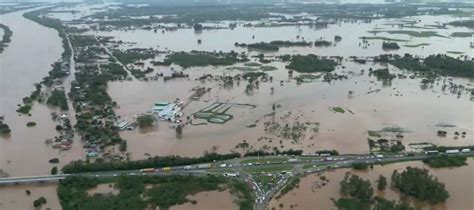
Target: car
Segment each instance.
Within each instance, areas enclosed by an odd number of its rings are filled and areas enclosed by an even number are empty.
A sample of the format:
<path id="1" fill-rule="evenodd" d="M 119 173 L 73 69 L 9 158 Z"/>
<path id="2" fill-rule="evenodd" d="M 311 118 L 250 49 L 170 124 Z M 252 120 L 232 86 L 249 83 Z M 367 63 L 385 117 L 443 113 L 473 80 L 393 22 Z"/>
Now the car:
<path id="1" fill-rule="evenodd" d="M 117 174 L 113 174 L 114 177 L 117 177 Z"/>

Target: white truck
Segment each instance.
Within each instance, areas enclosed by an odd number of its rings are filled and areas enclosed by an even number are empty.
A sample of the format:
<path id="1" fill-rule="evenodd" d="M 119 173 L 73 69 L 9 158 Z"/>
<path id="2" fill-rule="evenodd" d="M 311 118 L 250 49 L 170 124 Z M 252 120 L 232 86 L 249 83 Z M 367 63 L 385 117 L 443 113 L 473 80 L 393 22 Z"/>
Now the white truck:
<path id="1" fill-rule="evenodd" d="M 471 152 L 471 149 L 469 148 L 464 148 L 466 149 L 462 149 L 461 152 L 463 153 L 467 153 Z"/>
<path id="2" fill-rule="evenodd" d="M 448 154 L 456 154 L 460 153 L 460 150 L 458 149 L 453 149 L 449 150 L 446 150 L 445 153 Z"/>

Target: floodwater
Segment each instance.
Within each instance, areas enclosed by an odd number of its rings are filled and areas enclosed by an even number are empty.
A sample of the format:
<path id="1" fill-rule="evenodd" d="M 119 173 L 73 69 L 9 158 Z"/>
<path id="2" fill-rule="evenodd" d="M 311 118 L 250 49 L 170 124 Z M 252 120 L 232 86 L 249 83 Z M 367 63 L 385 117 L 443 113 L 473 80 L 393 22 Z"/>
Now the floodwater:
<path id="1" fill-rule="evenodd" d="M 45 140 L 58 135 L 55 130 L 56 125 L 51 119 L 51 109 L 41 104 L 34 104 L 31 117 L 18 115 L 16 111 L 18 104 L 22 103 L 22 98 L 29 95 L 34 89 L 33 84 L 41 81 L 48 73 L 51 68 L 51 64 L 59 59 L 63 50 L 60 38 L 55 30 L 44 27 L 21 16 L 26 11 L 20 11 L 0 16 L 0 22 L 10 27 L 13 32 L 12 41 L 0 56 L 0 115 L 5 116 L 5 121 L 12 130 L 11 135 L 7 137 L 0 137 L 0 168 L 13 176 L 40 175 L 49 174 L 53 165 L 47 162 L 52 158 L 59 158 L 61 162 L 58 166 L 64 165 L 72 160 L 83 158 L 80 142 L 76 142 L 71 150 L 66 152 L 60 152 L 45 145 Z M 36 122 L 37 126 L 29 128 L 25 124 L 31 121 Z"/>
<path id="2" fill-rule="evenodd" d="M 343 153 L 368 153 L 367 130 L 380 130 L 386 127 L 399 127 L 406 130 L 402 143 L 408 148 L 409 143 L 429 142 L 440 145 L 472 145 L 474 138 L 472 111 L 474 107 L 468 93 L 464 93 L 458 98 L 456 94 L 440 91 L 444 78 L 434 84 L 432 88 L 425 89 L 420 86 L 420 79 L 394 79 L 389 87 L 374 77 L 368 76 L 368 70 L 371 66 L 375 69 L 383 67 L 371 64 L 360 65 L 350 61 L 342 61 L 343 68 L 336 69 L 335 73 L 349 75 L 348 79 L 334 81 L 330 83 L 318 81 L 298 85 L 295 80 L 289 80 L 287 71 L 281 62 L 270 63 L 279 70 L 266 72 L 275 78 L 273 82 L 261 82 L 259 89 L 248 95 L 244 93 L 247 82 L 242 81 L 240 85 L 229 89 L 220 86 L 214 81 L 200 82 L 193 79 L 205 74 L 222 75 L 232 75 L 243 72 L 226 70 L 226 67 L 216 67 L 192 68 L 184 70 L 191 79 L 177 79 L 165 82 L 161 81 L 133 81 L 110 83 L 108 91 L 112 98 L 118 102 L 119 108 L 115 111 L 123 118 L 133 122 L 133 116 L 149 111 L 155 101 L 172 101 L 177 98 L 186 99 L 192 94 L 190 90 L 197 86 L 212 88 L 210 92 L 205 94 L 199 101 L 192 101 L 184 110 L 185 116 L 191 115 L 217 101 L 223 102 L 246 103 L 256 105 L 254 109 L 235 107 L 229 111 L 235 117 L 223 125 L 213 124 L 198 126 L 187 125 L 184 129 L 182 137 L 177 138 L 174 129 L 170 129 L 168 122 L 160 121 L 156 128 L 144 131 L 139 129 L 121 132 L 122 137 L 128 140 L 128 146 L 132 159 L 144 159 L 146 153 L 153 155 L 167 155 L 174 154 L 192 156 L 200 156 L 205 151 L 227 152 L 234 149 L 237 144 L 245 141 L 257 149 L 267 146 L 283 149 L 302 149 L 308 152 L 326 149 L 335 149 Z M 274 119 L 265 115 L 271 113 L 273 103 L 282 106 L 276 109 L 276 122 L 282 122 L 279 118 L 290 113 L 290 120 L 304 122 L 316 122 L 320 124 L 318 132 L 296 142 L 283 139 L 281 145 L 278 137 L 266 134 L 264 130 L 264 123 Z M 333 113 L 328 107 L 342 107 L 353 112 Z M 436 136 L 437 130 L 446 130 L 451 134 L 444 138 Z M 454 131 L 467 133 L 466 137 L 453 139 Z M 472 82 L 465 79 L 453 79 L 456 83 L 466 85 Z M 154 72 L 168 72 L 167 67 L 158 67 Z M 398 70 L 394 67 L 388 66 L 392 73 L 407 73 Z M 456 127 L 446 128 L 438 127 L 439 124 L 450 124 Z M 263 136 L 273 138 L 272 142 L 257 139 Z M 252 123 L 256 123 L 256 127 L 247 128 Z M 355 93 L 348 97 L 350 89 Z M 272 86 L 275 93 L 270 94 Z M 279 81 L 284 81 L 282 87 Z M 360 73 L 363 68 L 365 73 Z"/>
<path id="3" fill-rule="evenodd" d="M 34 209 L 33 205 L 33 201 L 37 199 L 42 196 L 46 198 L 47 202 L 41 209 L 60 210 L 62 209 L 60 205 L 59 200 L 56 193 L 57 185 L 55 184 L 42 184 L 40 185 L 18 185 L 0 186 L 0 209 L 11 210 L 21 210 Z M 29 190 L 32 194 L 28 196 L 25 190 Z"/>
<path id="4" fill-rule="evenodd" d="M 116 112 L 125 119 L 133 121 L 134 116 L 149 111 L 155 101 L 173 101 L 177 98 L 186 100 L 191 94 L 191 89 L 199 86 L 213 89 L 198 101 L 193 101 L 184 111 L 187 117 L 215 102 L 246 103 L 256 105 L 255 109 L 233 108 L 229 111 L 234 115 L 234 119 L 222 125 L 211 124 L 203 126 L 186 126 L 182 136 L 178 138 L 167 122 L 159 122 L 157 127 L 152 129 L 121 132 L 122 137 L 128 140 L 128 146 L 132 159 L 139 159 L 152 155 L 173 155 L 200 156 L 206 151 L 228 152 L 235 149 L 236 145 L 245 141 L 253 148 L 303 149 L 307 152 L 326 149 L 335 149 L 343 153 L 368 153 L 367 131 L 397 127 L 406 130 L 402 143 L 409 149 L 408 144 L 426 142 L 442 145 L 472 145 L 474 138 L 474 106 L 467 91 L 459 96 L 441 90 L 442 85 L 451 81 L 471 88 L 474 82 L 468 79 L 442 78 L 431 87 L 420 86 L 420 78 L 410 79 L 394 79 L 389 85 L 368 76 L 368 69 L 386 68 L 377 64 L 359 64 L 344 60 L 335 73 L 347 75 L 348 79 L 326 83 L 319 81 L 299 85 L 289 78 L 285 64 L 281 62 L 273 62 L 265 65 L 277 67 L 276 71 L 265 72 L 274 78 L 273 83 L 267 82 L 260 83 L 260 88 L 249 95 L 244 93 L 246 82 L 232 88 L 224 88 L 215 81 L 199 82 L 194 79 L 206 74 L 219 75 L 233 75 L 244 72 L 236 70 L 226 70 L 227 67 L 209 67 L 189 68 L 182 71 L 189 75 L 189 79 L 177 79 L 165 82 L 161 80 L 145 82 L 137 80 L 110 83 L 108 89 L 109 95 L 120 105 Z M 374 30 L 402 30 L 396 25 L 411 20 L 417 20 L 415 27 L 424 27 L 459 19 L 451 16 L 416 16 L 403 19 L 385 19 L 375 20 L 370 23 L 358 22 L 344 22 L 317 29 L 306 26 L 298 27 L 294 26 L 253 28 L 239 27 L 235 29 L 205 30 L 201 33 L 195 33 L 193 29 L 181 29 L 164 33 L 142 30 L 91 31 L 86 33 L 104 36 L 112 36 L 115 40 L 125 41 L 119 48 L 153 48 L 159 50 L 182 51 L 200 50 L 207 51 L 228 51 L 247 52 L 244 48 L 235 47 L 234 42 L 251 43 L 276 40 L 294 40 L 313 40 L 320 39 L 333 41 L 335 35 L 341 35 L 343 40 L 330 47 L 298 47 L 280 48 L 280 52 L 264 54 L 270 56 L 285 54 L 305 54 L 312 53 L 324 56 L 375 56 L 386 53 L 411 54 L 422 56 L 449 51 L 459 51 L 470 57 L 474 52 L 469 46 L 471 38 L 422 37 L 381 33 L 376 35 L 408 40 L 398 51 L 385 51 L 381 49 L 382 40 L 369 40 L 370 45 L 365 48 L 359 45 L 361 36 L 374 36 L 367 31 Z M 318 133 L 306 135 L 304 139 L 298 141 L 282 140 L 274 136 L 268 136 L 264 130 L 264 123 L 274 119 L 264 116 L 272 112 L 272 104 L 281 105 L 275 116 L 277 120 L 288 114 L 286 121 L 292 122 L 297 121 L 316 122 L 320 124 Z M 468 32 L 473 30 L 449 27 L 448 29 L 437 29 L 404 28 L 403 30 L 434 31 L 443 36 L 448 36 L 453 32 Z M 154 67 L 146 61 L 147 65 L 155 69 L 154 73 L 163 73 L 168 76 L 172 70 L 183 70 L 179 66 L 163 67 Z M 341 114 L 330 111 L 328 107 L 342 107 L 353 112 Z M 446 139 L 436 136 L 437 130 L 447 130 L 450 134 Z M 468 133 L 465 137 L 454 139 L 452 134 L 456 131 Z M 412 44 L 430 43 L 424 47 L 404 47 L 405 44 Z M 410 74 L 388 65 L 392 73 Z M 440 124 L 454 125 L 454 127 L 439 127 Z M 247 125 L 256 123 L 256 127 L 247 129 Z M 258 140 L 262 137 L 271 137 L 271 140 Z M 166 55 L 160 54 L 156 60 L 162 59 Z M 261 52 L 249 51 L 250 56 Z M 202 40 L 202 44 L 197 43 L 198 38 Z M 347 36 L 349 28 L 352 35 Z M 349 97 L 349 91 L 355 92 Z M 272 95 L 270 88 L 275 88 Z"/>
<path id="5" fill-rule="evenodd" d="M 333 204 L 331 198 L 336 199 L 340 197 L 340 187 L 339 182 L 343 179 L 346 172 L 350 171 L 364 179 L 369 179 L 375 189 L 376 187 L 376 181 L 381 173 L 390 180 L 393 170 L 403 171 L 407 166 L 423 168 L 429 168 L 421 162 L 409 162 L 399 163 L 382 166 L 375 166 L 373 170 L 365 171 L 356 171 L 348 169 L 341 169 L 325 172 L 321 174 L 331 180 L 326 185 L 321 187 L 322 182 L 319 176 L 315 174 L 309 175 L 301 180 L 299 187 L 291 191 L 278 200 L 273 199 L 270 204 L 270 208 L 273 207 L 280 209 L 279 204 L 284 203 L 283 209 L 289 209 L 290 205 L 296 206 L 294 209 L 322 209 L 336 209 Z M 458 168 L 430 169 L 430 174 L 438 177 L 439 181 L 445 184 L 447 190 L 450 194 L 450 198 L 443 204 L 431 205 L 419 202 L 413 203 L 417 208 L 441 210 L 447 209 L 466 210 L 474 209 L 474 202 L 469 195 L 474 194 L 474 159 L 468 159 L 468 166 Z M 388 188 L 383 192 L 377 192 L 376 195 L 382 196 L 390 200 L 400 200 L 399 194 L 394 190 Z"/>
<path id="6" fill-rule="evenodd" d="M 227 190 L 221 192 L 215 191 L 201 192 L 196 194 L 192 196 L 188 196 L 188 200 L 195 201 L 197 202 L 194 204 L 190 202 L 183 204 L 170 207 L 170 210 L 224 210 L 222 209 L 229 210 L 235 210 L 239 209 L 238 205 L 234 201 L 234 196 Z"/>
<path id="7" fill-rule="evenodd" d="M 435 25 L 461 19 L 450 16 L 414 16 L 409 18 L 399 19 L 380 19 L 367 23 L 361 21 L 353 22 L 339 22 L 335 24 L 331 24 L 326 28 L 318 28 L 307 26 L 259 27 L 246 27 L 240 26 L 234 29 L 205 30 L 197 34 L 193 29 L 180 29 L 163 33 L 159 31 L 137 29 L 131 30 L 91 31 L 86 33 L 112 37 L 116 40 L 132 44 L 119 46 L 123 48 L 154 48 L 159 50 L 186 51 L 196 50 L 203 51 L 222 51 L 227 52 L 231 50 L 239 52 L 247 52 L 247 48 L 235 47 L 233 43 L 248 43 L 267 42 L 276 40 L 307 41 L 324 40 L 333 42 L 336 46 L 324 47 L 311 47 L 281 48 L 278 52 L 269 54 L 307 54 L 311 53 L 324 56 L 377 56 L 381 54 L 391 53 L 400 54 L 408 53 L 423 56 L 440 53 L 444 54 L 448 51 L 457 51 L 471 57 L 474 51 L 469 47 L 473 37 L 449 37 L 454 32 L 473 32 L 465 27 L 447 27 L 449 29 L 429 28 L 425 25 Z M 406 40 L 398 43 L 402 49 L 394 51 L 386 51 L 382 49 L 382 40 L 368 40 L 369 45 L 365 48 L 360 45 L 362 36 L 369 37 L 378 36 Z M 437 36 L 425 37 L 414 37 L 404 34 L 389 34 L 385 32 L 374 34 L 368 31 L 383 31 L 399 30 L 412 31 L 433 31 L 444 37 Z M 408 21 L 419 21 L 415 26 L 420 28 L 400 27 L 392 24 L 402 24 Z M 404 45 L 415 45 L 429 42 L 430 46 L 418 47 L 404 47 Z M 333 38 L 337 35 L 342 36 L 342 41 L 335 43 Z M 198 44 L 198 38 L 203 42 Z"/>

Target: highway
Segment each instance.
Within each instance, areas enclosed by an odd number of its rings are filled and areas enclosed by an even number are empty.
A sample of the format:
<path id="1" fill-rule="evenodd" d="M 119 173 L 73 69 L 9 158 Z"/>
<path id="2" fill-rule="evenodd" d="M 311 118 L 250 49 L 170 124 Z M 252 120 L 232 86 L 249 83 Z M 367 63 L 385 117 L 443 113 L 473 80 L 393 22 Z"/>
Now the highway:
<path id="1" fill-rule="evenodd" d="M 57 182 L 71 176 L 102 177 L 116 177 L 121 175 L 136 176 L 158 176 L 185 175 L 202 176 L 212 174 L 223 175 L 232 171 L 237 174 L 236 178 L 243 180 L 251 184 L 254 189 L 256 197 L 255 209 L 266 209 L 270 200 L 286 185 L 290 177 L 311 173 L 319 172 L 331 169 L 352 167 L 356 163 L 379 164 L 384 164 L 408 161 L 422 160 L 434 156 L 420 153 L 409 155 L 386 155 L 382 156 L 370 155 L 341 155 L 325 157 L 313 156 L 270 156 L 260 157 L 267 162 L 260 162 L 258 157 L 253 157 L 239 158 L 205 164 L 213 167 L 199 169 L 200 164 L 189 166 L 179 166 L 171 167 L 166 170 L 160 169 L 150 172 L 145 172 L 140 170 L 107 171 L 70 174 L 47 175 L 0 178 L 0 185 L 40 183 L 49 182 Z M 286 171 L 277 185 L 266 191 L 260 188 L 257 182 L 255 182 L 252 176 L 261 173 L 257 170 L 273 166 L 290 166 L 292 171 Z M 448 155 L 459 155 L 469 157 L 474 156 L 474 152 L 469 151 L 464 153 L 450 154 Z M 315 168 L 304 166 L 319 166 Z M 258 172 L 249 173 L 249 170 Z M 280 161 L 267 161 L 273 159 Z M 277 174 L 282 171 L 275 171 Z M 287 159 L 282 161 L 282 157 Z"/>

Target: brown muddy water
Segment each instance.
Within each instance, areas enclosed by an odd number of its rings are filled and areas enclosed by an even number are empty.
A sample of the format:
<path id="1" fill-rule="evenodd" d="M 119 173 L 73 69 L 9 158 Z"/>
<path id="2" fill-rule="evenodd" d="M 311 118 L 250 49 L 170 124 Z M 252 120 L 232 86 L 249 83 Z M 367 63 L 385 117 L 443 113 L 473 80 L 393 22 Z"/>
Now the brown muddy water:
<path id="1" fill-rule="evenodd" d="M 60 210 L 62 209 L 59 202 L 56 192 L 57 184 L 42 184 L 40 185 L 16 185 L 0 186 L 0 209 L 9 210 L 31 210 L 35 209 L 32 202 L 42 196 L 46 198 L 47 202 L 41 209 Z M 32 194 L 28 196 L 25 190 L 29 190 Z"/>
<path id="2" fill-rule="evenodd" d="M 202 155 L 204 151 L 215 150 L 219 152 L 234 150 L 236 145 L 245 141 L 254 148 L 271 147 L 302 149 L 308 152 L 326 149 L 335 149 L 342 153 L 368 153 L 367 130 L 380 130 L 387 127 L 399 127 L 405 130 L 402 142 L 408 149 L 408 144 L 426 142 L 442 145 L 472 145 L 474 140 L 473 119 L 473 104 L 468 94 L 463 94 L 458 98 L 456 94 L 441 91 L 441 86 L 446 78 L 442 78 L 429 88 L 420 87 L 420 79 L 394 79 L 390 85 L 385 85 L 374 77 L 367 76 L 369 67 L 376 69 L 383 66 L 368 64 L 362 65 L 347 61 L 342 61 L 343 68 L 339 68 L 334 72 L 349 75 L 348 79 L 334 81 L 330 83 L 318 81 L 297 85 L 295 80 L 289 78 L 283 63 L 276 62 L 270 63 L 279 70 L 266 72 L 275 78 L 273 82 L 261 82 L 259 89 L 248 95 L 244 93 L 247 82 L 242 81 L 240 85 L 229 89 L 219 86 L 218 82 L 213 81 L 202 83 L 193 79 L 205 74 L 222 75 L 232 75 L 243 72 L 225 70 L 226 67 L 189 68 L 183 71 L 191 76 L 187 79 L 178 79 L 165 82 L 161 81 L 151 81 L 145 82 L 137 80 L 111 83 L 107 92 L 118 102 L 119 107 L 116 111 L 122 118 L 132 121 L 135 115 L 149 111 L 155 101 L 172 101 L 177 98 L 186 99 L 192 94 L 190 90 L 197 86 L 212 88 L 210 92 L 205 94 L 200 100 L 191 102 L 184 110 L 185 115 L 191 115 L 217 101 L 254 104 L 256 108 L 233 108 L 229 111 L 235 118 L 222 125 L 214 124 L 196 126 L 188 125 L 184 128 L 182 137 L 178 138 L 168 122 L 160 121 L 154 129 L 121 132 L 122 137 L 128 140 L 128 148 L 134 160 L 146 157 L 145 153 L 152 155 L 167 155 L 174 154 L 192 156 Z M 272 121 L 273 117 L 264 117 L 272 111 L 273 103 L 282 106 L 276 109 L 275 121 L 281 123 L 300 121 L 301 122 L 319 122 L 319 132 L 308 134 L 302 139 L 296 142 L 270 135 L 264 131 L 264 122 Z M 454 131 L 467 132 L 466 138 L 453 139 Z M 332 112 L 328 107 L 342 107 L 347 110 L 344 114 Z M 450 134 L 445 138 L 436 136 L 437 130 L 448 130 Z M 467 85 L 473 82 L 465 79 L 453 79 L 457 83 Z M 406 73 L 388 65 L 392 73 Z M 160 67 L 154 72 L 169 72 L 165 67 Z M 456 125 L 450 128 L 438 127 L 439 124 Z M 272 138 L 271 143 L 269 139 L 259 141 L 260 137 Z M 290 116 L 286 121 L 281 119 L 285 114 Z M 256 123 L 256 127 L 247 128 L 252 123 Z M 347 94 L 350 90 L 354 92 L 351 97 Z M 274 87 L 274 94 L 269 90 Z M 279 84 L 283 80 L 283 87 Z M 363 68 L 365 73 L 360 73 Z"/>
<path id="3" fill-rule="evenodd" d="M 17 105 L 22 102 L 22 98 L 29 95 L 34 89 L 33 84 L 41 81 L 51 68 L 51 64 L 59 59 L 63 50 L 60 39 L 56 31 L 42 26 L 22 17 L 24 11 L 0 15 L 0 22 L 10 27 L 13 32 L 12 41 L 0 56 L 0 115 L 5 116 L 5 121 L 13 131 L 9 137 L 0 137 L 0 168 L 13 176 L 40 175 L 49 174 L 53 165 L 47 162 L 52 158 L 57 158 L 61 159 L 59 166 L 84 156 L 80 142 L 76 142 L 70 151 L 60 152 L 45 145 L 44 141 L 57 135 L 55 129 L 56 124 L 51 120 L 51 109 L 40 104 L 35 104 L 31 112 L 32 116 L 20 116 L 15 112 Z M 25 124 L 30 121 L 37 122 L 37 127 L 28 128 Z"/>
<path id="4" fill-rule="evenodd" d="M 217 191 L 200 192 L 192 196 L 188 196 L 188 200 L 195 201 L 197 202 L 194 204 L 190 202 L 183 204 L 170 207 L 170 210 L 235 210 L 239 209 L 238 205 L 234 201 L 234 196 L 227 190 L 221 192 Z"/>
<path id="5" fill-rule="evenodd" d="M 340 197 L 340 187 L 339 182 L 343 179 L 346 172 L 350 172 L 359 176 L 364 179 L 371 181 L 373 187 L 376 188 L 376 181 L 380 174 L 390 179 L 393 170 L 401 171 L 408 166 L 430 169 L 430 174 L 438 177 L 439 181 L 445 184 L 447 190 L 450 194 L 450 198 L 443 204 L 430 205 L 425 203 L 417 202 L 412 202 L 412 204 L 421 209 L 429 209 L 442 210 L 446 209 L 459 210 L 469 210 L 474 208 L 474 202 L 471 197 L 474 192 L 474 159 L 468 159 L 468 166 L 457 168 L 431 169 L 420 161 L 412 162 L 397 163 L 383 166 L 375 166 L 374 169 L 366 171 L 357 171 L 349 169 L 339 169 L 325 172 L 320 175 L 312 174 L 302 178 L 298 188 L 291 191 L 278 200 L 274 199 L 271 201 L 270 206 L 280 210 L 279 204 L 284 203 L 284 209 L 290 209 L 290 205 L 294 205 L 294 209 L 336 209 L 333 204 L 331 197 L 336 199 Z M 388 188 L 383 192 L 377 192 L 376 195 L 382 196 L 390 200 L 400 200 L 400 195 L 395 190 Z M 330 180 L 325 186 L 319 187 L 321 184 L 320 176 L 324 176 Z"/>

